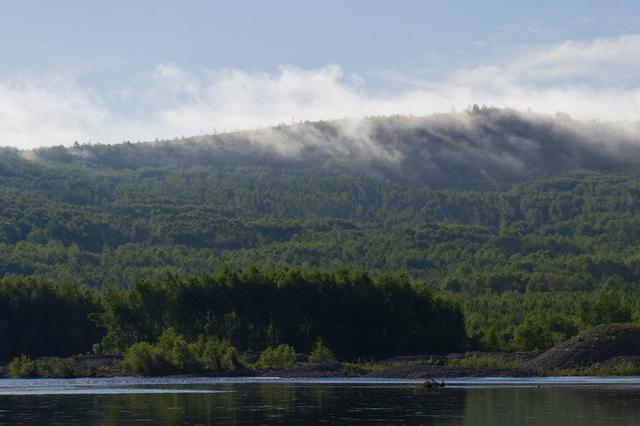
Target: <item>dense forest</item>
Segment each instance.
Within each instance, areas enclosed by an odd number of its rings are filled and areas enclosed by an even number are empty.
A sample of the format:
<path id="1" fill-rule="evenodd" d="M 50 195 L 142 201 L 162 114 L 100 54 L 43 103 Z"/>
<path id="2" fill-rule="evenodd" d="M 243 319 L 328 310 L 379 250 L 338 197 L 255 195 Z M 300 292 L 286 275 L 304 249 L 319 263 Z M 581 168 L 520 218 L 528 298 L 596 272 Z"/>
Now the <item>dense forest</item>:
<path id="1" fill-rule="evenodd" d="M 236 342 L 246 349 L 284 341 L 306 349 L 321 336 L 342 356 L 383 355 L 392 347 L 403 353 L 457 346 L 425 340 L 420 348 L 391 344 L 374 349 L 365 345 L 350 348 L 314 327 L 344 312 L 331 310 L 331 294 L 313 274 L 350 270 L 374 282 L 389 273 L 445 303 L 459 306 L 464 315 L 467 348 L 499 350 L 527 350 L 548 347 L 594 324 L 640 320 L 637 284 L 640 280 L 640 150 L 633 125 L 623 131 L 611 124 L 575 122 L 565 116 L 545 117 L 499 109 L 473 108 L 463 113 L 422 117 L 394 117 L 297 124 L 269 129 L 158 142 L 42 148 L 32 151 L 0 150 L 0 275 L 3 279 L 0 302 L 16 307 L 9 294 L 24 286 L 60 296 L 45 298 L 53 304 L 75 297 L 78 318 L 90 316 L 104 327 L 77 332 L 94 344 L 120 324 L 104 328 L 107 320 L 116 321 L 113 304 L 132 299 L 146 285 L 169 307 L 188 282 L 200 292 L 207 275 L 258 268 L 272 301 L 295 303 L 311 326 L 306 335 L 280 330 L 281 337 L 266 337 L 264 316 L 254 324 L 254 342 Z M 273 283 L 290 268 L 302 274 L 299 282 L 318 294 L 329 316 L 320 319 L 303 303 Z M 137 339 L 154 339 L 162 332 L 157 324 L 138 324 L 156 331 L 128 330 Z M 188 335 L 205 331 L 182 329 L 178 318 L 166 318 L 166 324 Z M 257 303 L 250 308 L 234 303 L 232 312 L 255 308 L 255 315 L 267 315 Z M 385 298 L 379 286 L 372 284 L 370 298 Z M 357 298 L 346 304 L 359 319 Z M 204 298 L 222 298 L 212 286 Z M 6 318 L 0 322 L 0 332 L 11 328 Z M 126 344 L 110 338 L 113 350 Z M 120 330 L 117 339 L 133 339 Z"/>
<path id="2" fill-rule="evenodd" d="M 92 349 L 100 353 L 122 353 L 137 342 L 156 342 L 168 328 L 193 341 L 201 337 L 228 341 L 241 350 L 258 351 L 284 343 L 302 351 L 310 351 L 318 340 L 324 341 L 342 359 L 388 356 L 396 354 L 444 353 L 464 350 L 465 332 L 463 316 L 456 304 L 434 296 L 427 290 L 412 284 L 405 278 L 382 275 L 373 279 L 365 273 L 336 272 L 328 273 L 288 270 L 277 273 L 263 273 L 253 268 L 237 273 L 228 270 L 216 275 L 207 274 L 186 279 L 169 276 L 159 281 L 139 281 L 126 290 L 107 289 L 101 292 L 79 285 L 53 285 L 32 279 L 4 279 L 0 284 L 0 362 L 24 354 L 35 356 L 68 356 Z"/>

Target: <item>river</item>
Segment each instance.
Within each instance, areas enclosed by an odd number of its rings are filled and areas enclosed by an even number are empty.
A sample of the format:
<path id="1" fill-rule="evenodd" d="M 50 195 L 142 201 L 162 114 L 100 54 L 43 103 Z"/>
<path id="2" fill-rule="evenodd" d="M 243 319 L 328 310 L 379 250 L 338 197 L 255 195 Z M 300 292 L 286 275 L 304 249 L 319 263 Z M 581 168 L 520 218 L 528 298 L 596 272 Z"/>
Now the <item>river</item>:
<path id="1" fill-rule="evenodd" d="M 136 378 L 82 379 L 0 380 L 0 424 L 90 425 L 155 424 L 171 425 L 194 424 L 255 424 L 274 423 L 291 424 L 376 422 L 381 423 L 408 423 L 450 425 L 578 425 L 587 424 L 620 425 L 640 424 L 640 377 L 612 378 L 450 379 L 443 389 L 430 390 L 423 387 L 420 381 L 367 379 L 322 379 L 230 378 L 171 377 L 146 379 Z"/>

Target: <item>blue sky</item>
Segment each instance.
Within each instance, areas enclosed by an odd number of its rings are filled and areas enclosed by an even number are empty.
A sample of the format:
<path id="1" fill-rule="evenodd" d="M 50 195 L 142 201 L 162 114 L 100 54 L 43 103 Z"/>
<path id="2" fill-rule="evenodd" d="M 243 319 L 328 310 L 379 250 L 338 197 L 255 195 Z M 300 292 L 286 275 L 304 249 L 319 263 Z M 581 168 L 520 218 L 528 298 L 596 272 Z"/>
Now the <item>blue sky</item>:
<path id="1" fill-rule="evenodd" d="M 293 120 L 400 113 L 423 114 L 461 108 L 476 102 L 553 113 L 560 110 L 581 118 L 636 119 L 640 113 L 638 74 L 640 58 L 640 2 L 634 1 L 332 1 L 123 1 L 20 1 L 2 2 L 0 32 L 0 144 L 24 147 L 92 141 L 111 142 L 160 138 L 270 125 Z"/>

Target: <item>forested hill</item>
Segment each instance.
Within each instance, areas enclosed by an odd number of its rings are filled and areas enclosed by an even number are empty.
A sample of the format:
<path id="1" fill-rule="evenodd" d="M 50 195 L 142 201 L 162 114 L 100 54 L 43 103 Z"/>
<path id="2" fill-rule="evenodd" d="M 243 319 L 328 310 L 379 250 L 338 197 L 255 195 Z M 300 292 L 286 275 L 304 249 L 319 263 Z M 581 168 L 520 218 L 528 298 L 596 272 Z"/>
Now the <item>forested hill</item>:
<path id="1" fill-rule="evenodd" d="M 142 278 L 160 279 L 170 273 L 179 276 L 249 267 L 275 271 L 287 268 L 403 273 L 418 282 L 461 302 L 469 335 L 487 348 L 530 349 L 548 346 L 591 325 L 640 319 L 640 305 L 636 304 L 640 279 L 640 153 L 633 126 L 575 122 L 565 117 L 539 117 L 506 110 L 474 109 L 463 113 L 422 118 L 396 117 L 294 125 L 265 130 L 153 143 L 125 143 L 117 145 L 79 145 L 30 151 L 2 150 L 0 157 L 0 277 L 18 276 L 39 277 L 51 282 L 76 282 L 96 287 L 127 287 Z M 519 331 L 523 337 L 512 344 L 501 336 Z"/>
<path id="2" fill-rule="evenodd" d="M 511 277 L 497 287 L 593 288 L 613 274 L 634 283 L 640 276 L 633 261 L 640 233 L 638 172 L 640 152 L 630 130 L 606 124 L 574 122 L 565 117 L 548 118 L 506 110 L 477 108 L 463 113 L 416 118 L 404 117 L 374 118 L 355 123 L 345 121 L 301 124 L 258 131 L 164 142 L 110 145 L 79 145 L 22 152 L 6 148 L 0 158 L 0 275 L 32 275 L 83 282 L 97 287 L 106 284 L 126 285 L 141 277 L 156 276 L 166 270 L 181 272 L 213 271 L 226 266 L 357 268 L 373 271 L 404 272 L 436 283 L 506 272 Z M 603 256 L 611 259 L 607 271 L 591 266 Z"/>
<path id="3" fill-rule="evenodd" d="M 281 170 L 312 170 L 324 172 L 350 172 L 400 181 L 406 181 L 441 189 L 502 188 L 507 184 L 529 179 L 580 170 L 599 171 L 616 171 L 637 165 L 640 161 L 640 123 L 619 123 L 579 122 L 561 114 L 551 117 L 502 109 L 474 107 L 465 112 L 417 117 L 402 116 L 292 124 L 272 128 L 151 143 L 125 143 L 117 145 L 78 145 L 68 148 L 61 147 L 40 149 L 21 155 L 42 162 L 111 170 L 134 170 L 143 168 L 188 167 L 229 168 L 262 167 Z M 3 165 L 3 175 L 11 174 L 11 166 Z M 5 151 L 3 156 L 9 156 L 11 151 Z"/>

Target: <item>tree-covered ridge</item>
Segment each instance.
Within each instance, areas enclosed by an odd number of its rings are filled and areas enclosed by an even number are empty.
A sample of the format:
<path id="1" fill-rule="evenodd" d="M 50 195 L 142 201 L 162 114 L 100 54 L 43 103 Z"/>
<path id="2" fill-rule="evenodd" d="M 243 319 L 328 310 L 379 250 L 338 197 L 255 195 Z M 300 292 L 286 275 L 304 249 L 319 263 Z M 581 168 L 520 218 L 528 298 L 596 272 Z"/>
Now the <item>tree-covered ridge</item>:
<path id="1" fill-rule="evenodd" d="M 346 266 L 375 271 L 402 271 L 440 286 L 456 278 L 460 284 L 451 287 L 476 291 L 535 288 L 545 290 L 593 289 L 615 274 L 630 284 L 638 280 L 637 248 L 640 224 L 636 214 L 639 205 L 637 172 L 613 174 L 580 173 L 529 181 L 501 191 L 434 190 L 417 184 L 395 182 L 366 176 L 297 170 L 191 168 L 187 169 L 165 168 L 124 171 L 98 170 L 26 163 L 32 174 L 0 177 L 0 274 L 5 275 L 38 275 L 99 285 L 109 284 L 126 285 L 143 276 L 153 276 L 168 268 L 180 273 L 217 270 L 224 265 L 274 268 L 293 265 L 332 268 Z M 507 283 L 483 279 L 492 274 L 507 276 Z"/>
<path id="2" fill-rule="evenodd" d="M 617 171 L 640 162 L 640 147 L 637 142 L 640 129 L 639 123 L 579 122 L 561 114 L 553 117 L 504 109 L 473 107 L 463 112 L 431 115 L 423 117 L 399 116 L 298 123 L 262 129 L 215 135 L 207 135 L 150 143 L 124 143 L 116 145 L 79 145 L 39 149 L 22 154 L 28 158 L 99 169 L 124 170 L 165 167 L 189 168 L 202 166 L 219 168 L 266 167 L 270 169 L 291 169 L 354 172 L 395 180 L 408 181 L 442 189 L 500 188 L 507 184 L 529 179 L 581 170 L 602 171 Z"/>
<path id="3" fill-rule="evenodd" d="M 126 288 L 143 279 L 158 280 L 170 273 L 178 277 L 253 266 L 271 272 L 291 267 L 334 271 L 342 268 L 380 273 L 403 273 L 425 287 L 453 298 L 463 309 L 470 341 L 474 347 L 520 349 L 543 347 L 597 323 L 635 320 L 637 285 L 640 280 L 640 178 L 633 141 L 618 138 L 599 123 L 584 126 L 595 134 L 580 140 L 586 132 L 556 119 L 526 117 L 500 109 L 466 112 L 466 121 L 440 117 L 369 119 L 369 132 L 375 144 L 409 149 L 398 160 L 382 159 L 384 152 L 363 158 L 368 142 L 352 146 L 339 123 L 311 123 L 271 130 L 277 134 L 309 136 L 300 130 L 312 126 L 314 140 L 293 153 L 278 152 L 274 145 L 259 145 L 245 133 L 152 144 L 88 145 L 23 152 L 3 150 L 0 156 L 0 276 L 40 277 L 54 283 L 71 282 L 92 286 Z M 325 133 L 329 141 L 347 143 L 347 150 L 336 154 L 317 145 Z M 507 168 L 519 164 L 527 169 L 525 174 L 489 167 L 486 156 L 505 162 Z M 598 306 L 619 306 L 597 314 Z M 606 135 L 613 135 L 611 146 L 603 143 Z"/>

